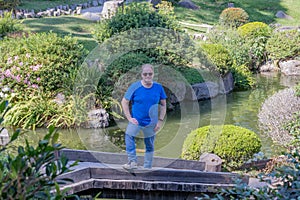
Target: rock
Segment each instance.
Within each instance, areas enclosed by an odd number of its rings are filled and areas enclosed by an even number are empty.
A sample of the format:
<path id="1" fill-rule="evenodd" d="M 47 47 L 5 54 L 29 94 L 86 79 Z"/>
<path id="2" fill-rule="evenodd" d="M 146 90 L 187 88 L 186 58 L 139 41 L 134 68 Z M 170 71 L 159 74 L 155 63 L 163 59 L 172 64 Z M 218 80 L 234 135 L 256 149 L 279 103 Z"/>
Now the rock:
<path id="1" fill-rule="evenodd" d="M 167 87 L 169 87 L 165 90 L 166 92 L 168 97 L 168 101 L 173 104 L 180 102 L 184 100 L 186 95 L 186 84 L 184 82 L 178 81 L 174 81 L 176 82 L 171 82 L 167 83 Z"/>
<path id="2" fill-rule="evenodd" d="M 122 0 L 120 1 L 106 1 L 104 4 L 102 12 L 102 17 L 108 19 L 106 18 L 110 18 L 115 15 L 116 11 L 117 11 L 118 7 L 122 5 L 124 1 Z"/>
<path id="3" fill-rule="evenodd" d="M 279 71 L 279 68 L 272 62 L 268 62 L 264 64 L 259 67 L 259 71 L 262 72 L 274 72 Z"/>
<path id="4" fill-rule="evenodd" d="M 229 2 L 228 4 L 228 8 L 232 8 L 235 7 L 233 2 Z"/>
<path id="5" fill-rule="evenodd" d="M 288 19 L 292 19 L 292 17 L 288 15 L 284 12 L 282 11 L 278 11 L 275 16 L 278 18 Z"/>
<path id="6" fill-rule="evenodd" d="M 9 141 L 10 140 L 8 132 L 8 130 L 4 128 L 0 127 L 0 132 L 1 130 L 0 135 L 0 146 L 6 145 Z"/>
<path id="7" fill-rule="evenodd" d="M 205 170 L 203 171 L 210 172 L 221 172 L 222 159 L 218 156 L 214 154 L 210 153 L 205 153 L 201 155 L 199 160 L 200 162 L 204 162 L 206 163 L 205 166 Z"/>
<path id="8" fill-rule="evenodd" d="M 288 76 L 294 75 L 299 76 L 300 76 L 300 61 L 298 60 L 287 60 L 289 61 L 285 61 L 279 62 L 279 66 L 282 73 Z"/>
<path id="9" fill-rule="evenodd" d="M 228 73 L 223 76 L 225 77 L 220 78 L 219 87 L 219 94 L 227 94 L 231 92 L 234 88 L 234 80 L 233 76 L 231 72 Z"/>
<path id="10" fill-rule="evenodd" d="M 180 1 L 179 1 L 178 5 L 182 7 L 190 9 L 197 10 L 200 8 L 191 1 L 189 0 L 182 0 Z"/>
<path id="11" fill-rule="evenodd" d="M 202 33 L 198 34 L 200 33 L 197 33 L 193 34 L 193 39 L 196 40 L 200 39 L 201 40 L 206 41 L 207 40 L 207 36 L 206 38 L 205 34 Z"/>
<path id="12" fill-rule="evenodd" d="M 107 113 L 105 109 L 93 109 L 95 110 L 90 110 L 88 113 L 88 122 L 86 128 L 103 128 L 108 126 L 109 124 L 109 114 Z"/>
<path id="13" fill-rule="evenodd" d="M 93 1 L 92 4 L 93 7 L 95 7 L 99 5 L 98 2 L 99 1 Z"/>
<path id="14" fill-rule="evenodd" d="M 203 100 L 210 99 L 216 97 L 219 93 L 219 85 L 216 83 L 209 81 L 207 82 L 201 83 L 192 85 L 193 93 L 195 94 L 191 95 L 188 95 L 187 99 L 192 100 Z"/>

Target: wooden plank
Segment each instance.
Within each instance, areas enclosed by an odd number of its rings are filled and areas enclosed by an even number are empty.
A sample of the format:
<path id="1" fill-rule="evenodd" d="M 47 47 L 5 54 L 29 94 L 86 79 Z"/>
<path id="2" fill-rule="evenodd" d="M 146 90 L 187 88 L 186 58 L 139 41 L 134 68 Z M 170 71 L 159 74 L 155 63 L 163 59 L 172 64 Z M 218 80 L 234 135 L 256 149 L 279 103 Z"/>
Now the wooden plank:
<path id="1" fill-rule="evenodd" d="M 222 184 L 233 184 L 235 179 L 239 178 L 243 178 L 244 182 L 248 184 L 249 177 L 245 176 L 243 177 L 239 175 L 234 173 L 214 172 L 204 172 L 192 170 L 173 170 L 169 169 L 149 170 L 135 170 L 130 173 L 126 170 L 120 169 L 119 170 L 111 168 L 90 168 L 91 172 L 91 178 L 98 179 L 124 180 L 129 180 L 136 181 L 140 180 L 147 181 L 160 181 L 181 182 L 196 183 L 217 184 L 215 183 Z"/>
<path id="2" fill-rule="evenodd" d="M 184 192 L 208 192 L 212 193 L 217 192 L 219 189 L 224 188 L 222 189 L 233 187 L 235 184 L 214 184 L 196 183 L 174 182 L 167 182 L 145 181 L 120 180 L 102 179 L 88 179 L 90 180 L 85 180 L 65 186 L 60 188 L 62 189 L 69 188 L 67 194 L 73 194 L 81 192 L 86 190 L 93 189 L 99 189 L 122 190 L 133 190 L 156 191 L 163 191 Z"/>
<path id="3" fill-rule="evenodd" d="M 64 154 L 69 160 L 78 160 L 84 162 L 97 162 L 110 164 L 114 164 L 123 165 L 121 164 L 127 163 L 127 155 L 125 154 L 118 153 L 98 152 L 94 151 L 78 150 L 68 149 L 64 149 L 59 152 L 59 156 L 60 155 Z M 205 167 L 205 162 L 196 161 L 192 161 L 180 159 L 175 159 L 158 157 L 154 157 L 153 163 L 153 167 L 162 167 L 178 169 L 191 169 L 195 170 L 204 171 Z M 138 163 L 139 165 L 143 165 L 143 156 L 138 156 Z"/>

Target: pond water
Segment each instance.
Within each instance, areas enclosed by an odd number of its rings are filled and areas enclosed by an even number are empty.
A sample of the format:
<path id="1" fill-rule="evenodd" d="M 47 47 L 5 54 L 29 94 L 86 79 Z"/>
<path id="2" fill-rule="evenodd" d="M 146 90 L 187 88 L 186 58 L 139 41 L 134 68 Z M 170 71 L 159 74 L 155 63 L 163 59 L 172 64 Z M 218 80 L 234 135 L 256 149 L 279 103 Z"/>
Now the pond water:
<path id="1" fill-rule="evenodd" d="M 210 100 L 195 102 L 183 102 L 177 105 L 175 111 L 168 112 L 165 123 L 161 131 L 157 134 L 155 148 L 155 155 L 164 157 L 177 158 L 180 156 L 183 143 L 187 135 L 193 130 L 199 127 L 212 124 L 232 124 L 244 127 L 250 129 L 259 134 L 262 141 L 262 151 L 265 155 L 270 156 L 275 154 L 282 150 L 282 148 L 272 143 L 272 140 L 261 133 L 258 127 L 258 120 L 257 115 L 264 100 L 278 91 L 287 87 L 294 86 L 300 79 L 300 77 L 289 77 L 279 74 L 269 73 L 255 75 L 257 80 L 257 88 L 249 91 L 236 91 L 226 95 L 222 95 Z M 84 129 L 60 130 L 61 134 L 59 139 L 62 144 L 68 148 L 93 150 L 107 152 L 125 152 L 123 135 L 127 122 L 119 120 L 115 126 L 104 129 Z M 45 130 L 38 130 L 34 134 L 30 133 L 29 140 L 37 140 Z M 144 147 L 142 138 L 137 138 L 137 144 L 138 152 L 142 153 Z"/>

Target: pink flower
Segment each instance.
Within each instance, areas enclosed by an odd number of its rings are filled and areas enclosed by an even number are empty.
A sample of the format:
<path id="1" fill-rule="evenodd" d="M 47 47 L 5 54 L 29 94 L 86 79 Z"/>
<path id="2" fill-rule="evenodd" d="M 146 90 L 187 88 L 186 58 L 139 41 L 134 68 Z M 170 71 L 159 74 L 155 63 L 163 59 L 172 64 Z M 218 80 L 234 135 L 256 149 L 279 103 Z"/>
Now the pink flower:
<path id="1" fill-rule="evenodd" d="M 18 70 L 16 71 L 20 71 L 20 68 L 19 67 L 15 68 Z"/>
<path id="2" fill-rule="evenodd" d="M 29 58 L 30 58 L 30 54 L 28 53 L 26 53 L 26 57 Z"/>
<path id="3" fill-rule="evenodd" d="M 11 77 L 12 75 L 11 71 L 8 69 L 7 69 L 4 74 L 5 74 L 6 77 Z"/>
<path id="4" fill-rule="evenodd" d="M 24 79 L 23 83 L 24 81 L 24 84 L 26 84 L 28 83 L 28 79 L 26 79 L 28 78 Z"/>
<path id="5" fill-rule="evenodd" d="M 20 82 L 21 80 L 20 74 L 19 76 L 18 74 L 15 78 L 17 82 Z"/>
<path id="6" fill-rule="evenodd" d="M 19 62 L 19 66 L 23 66 L 23 62 Z"/>
<path id="7" fill-rule="evenodd" d="M 37 71 L 39 69 L 39 65 L 35 65 L 37 66 L 33 66 L 32 69 L 33 71 Z"/>
<path id="8" fill-rule="evenodd" d="M 39 76 L 36 80 L 39 81 L 41 80 Z"/>
<path id="9" fill-rule="evenodd" d="M 18 58 L 20 57 L 16 56 L 15 55 L 14 60 L 18 60 Z"/>
<path id="10" fill-rule="evenodd" d="M 30 87 L 34 88 L 38 88 L 38 85 L 36 84 L 34 84 Z"/>

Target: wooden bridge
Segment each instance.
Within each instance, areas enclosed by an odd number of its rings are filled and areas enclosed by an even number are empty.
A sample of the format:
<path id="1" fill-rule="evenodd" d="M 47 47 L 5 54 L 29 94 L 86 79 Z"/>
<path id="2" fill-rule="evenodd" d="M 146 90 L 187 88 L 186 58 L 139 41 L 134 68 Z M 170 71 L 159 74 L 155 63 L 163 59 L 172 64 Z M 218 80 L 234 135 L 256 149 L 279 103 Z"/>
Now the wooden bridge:
<path id="1" fill-rule="evenodd" d="M 61 178 L 72 178 L 74 182 L 63 186 L 62 189 L 69 188 L 68 194 L 76 194 L 86 196 L 94 196 L 101 191 L 101 197 L 105 198 L 148 199 L 194 199 L 202 193 L 215 193 L 220 189 L 234 186 L 234 179 L 241 178 L 244 182 L 248 183 L 249 177 L 245 176 L 241 177 L 240 175 L 234 173 L 214 172 L 205 172 L 205 162 L 155 157 L 153 163 L 153 167 L 151 170 L 139 169 L 129 171 L 122 168 L 121 165 L 127 162 L 127 155 L 125 154 L 99 152 L 78 150 L 65 149 L 59 152 L 59 156 L 63 154 L 71 161 L 79 160 L 79 164 L 72 171 L 61 176 Z M 141 166 L 143 162 L 143 157 L 139 155 L 138 160 Z"/>

